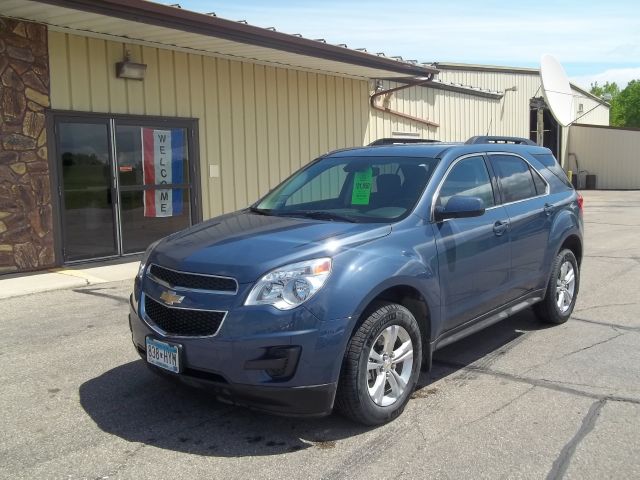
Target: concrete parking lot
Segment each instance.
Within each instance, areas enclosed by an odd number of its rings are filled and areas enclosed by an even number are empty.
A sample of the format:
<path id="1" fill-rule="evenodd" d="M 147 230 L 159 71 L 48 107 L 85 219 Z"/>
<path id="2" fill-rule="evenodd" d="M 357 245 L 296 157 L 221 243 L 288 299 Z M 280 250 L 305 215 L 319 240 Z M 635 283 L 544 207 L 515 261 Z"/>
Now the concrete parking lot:
<path id="1" fill-rule="evenodd" d="M 412 401 L 399 419 L 380 428 L 363 428 L 335 415 L 323 419 L 301 420 L 273 417 L 218 403 L 202 393 L 168 384 L 148 371 L 131 346 L 126 318 L 131 282 L 116 282 L 0 300 L 0 388 L 0 478 L 315 478 L 338 479 L 411 478 L 640 478 L 640 192 L 585 192 L 586 246 L 579 300 L 571 321 L 553 328 L 538 323 L 529 310 L 438 352 L 433 373 L 423 376 Z"/>

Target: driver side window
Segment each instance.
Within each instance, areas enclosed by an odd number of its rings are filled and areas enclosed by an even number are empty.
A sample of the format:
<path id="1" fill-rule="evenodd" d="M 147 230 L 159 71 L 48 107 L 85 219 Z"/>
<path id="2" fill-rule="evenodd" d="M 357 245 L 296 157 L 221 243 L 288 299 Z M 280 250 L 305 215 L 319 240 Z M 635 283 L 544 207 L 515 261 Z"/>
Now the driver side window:
<path id="1" fill-rule="evenodd" d="M 457 162 L 447 176 L 440 190 L 437 205 L 445 207 L 450 198 L 457 195 L 464 196 L 471 196 L 480 198 L 484 203 L 485 208 L 489 208 L 495 205 L 492 186 L 490 179 L 483 157 L 470 157 Z"/>

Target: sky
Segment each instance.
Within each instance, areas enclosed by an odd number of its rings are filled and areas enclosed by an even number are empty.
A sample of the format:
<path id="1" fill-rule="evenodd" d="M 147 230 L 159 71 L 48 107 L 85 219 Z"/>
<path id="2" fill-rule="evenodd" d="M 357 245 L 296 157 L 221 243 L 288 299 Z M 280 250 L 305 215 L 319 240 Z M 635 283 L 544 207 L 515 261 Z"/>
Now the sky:
<path id="1" fill-rule="evenodd" d="M 255 26 L 272 27 L 284 33 L 298 33 L 308 38 L 323 38 L 329 43 L 345 43 L 351 48 L 366 48 L 370 52 L 384 52 L 388 57 L 397 55 L 422 62 L 454 62 L 511 66 L 538 67 L 541 54 L 550 53 L 560 60 L 572 81 L 586 88 L 593 82 L 615 81 L 622 88 L 632 79 L 640 79 L 640 0 L 580 1 L 541 0 L 537 2 L 522 1 L 474 0 L 443 1 L 421 0 L 372 1 L 350 0 L 293 1 L 289 0 L 238 0 L 230 1 L 198 0 L 160 0 L 167 4 L 179 2 L 182 8 L 204 13 L 215 12 L 218 17 L 234 20 L 245 20 Z"/>

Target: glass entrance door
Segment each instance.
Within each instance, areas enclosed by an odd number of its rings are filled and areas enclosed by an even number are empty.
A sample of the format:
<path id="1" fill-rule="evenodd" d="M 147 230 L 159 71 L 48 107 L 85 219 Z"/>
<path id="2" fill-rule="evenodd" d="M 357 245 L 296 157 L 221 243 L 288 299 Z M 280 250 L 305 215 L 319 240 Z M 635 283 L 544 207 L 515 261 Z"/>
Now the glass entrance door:
<path id="1" fill-rule="evenodd" d="M 126 254 L 145 250 L 148 245 L 157 239 L 189 226 L 191 217 L 190 201 L 189 164 L 186 128 L 148 125 L 130 125 L 117 122 L 115 126 L 115 136 L 119 191 L 122 252 Z"/>
<path id="2" fill-rule="evenodd" d="M 58 171 L 60 172 L 61 214 L 63 229 L 63 251 L 65 261 L 72 261 L 113 256 L 118 255 L 117 231 L 115 217 L 115 192 L 113 186 L 108 121 L 91 123 L 64 122 L 57 125 L 58 143 Z"/>
<path id="3" fill-rule="evenodd" d="M 91 115 L 87 117 L 61 116 L 55 118 L 55 124 L 61 215 L 63 257 L 65 262 L 111 257 L 142 252 L 154 241 L 191 225 L 194 217 L 194 197 L 193 179 L 197 177 L 197 171 L 191 158 L 191 121 L 183 120 L 151 122 L 141 118 L 102 118 Z"/>

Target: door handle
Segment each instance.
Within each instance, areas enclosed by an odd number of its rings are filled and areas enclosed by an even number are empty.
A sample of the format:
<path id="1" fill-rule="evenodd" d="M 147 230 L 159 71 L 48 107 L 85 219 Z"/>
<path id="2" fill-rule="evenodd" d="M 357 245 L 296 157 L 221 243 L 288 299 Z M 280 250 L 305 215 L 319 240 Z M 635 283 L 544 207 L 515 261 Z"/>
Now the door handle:
<path id="1" fill-rule="evenodd" d="M 552 204 L 546 203 L 544 206 L 544 213 L 548 216 L 552 214 L 555 208 L 556 207 Z"/>
<path id="2" fill-rule="evenodd" d="M 501 236 L 502 235 L 508 230 L 509 226 L 509 222 L 507 221 L 496 221 L 493 227 L 494 234 L 497 236 Z"/>

